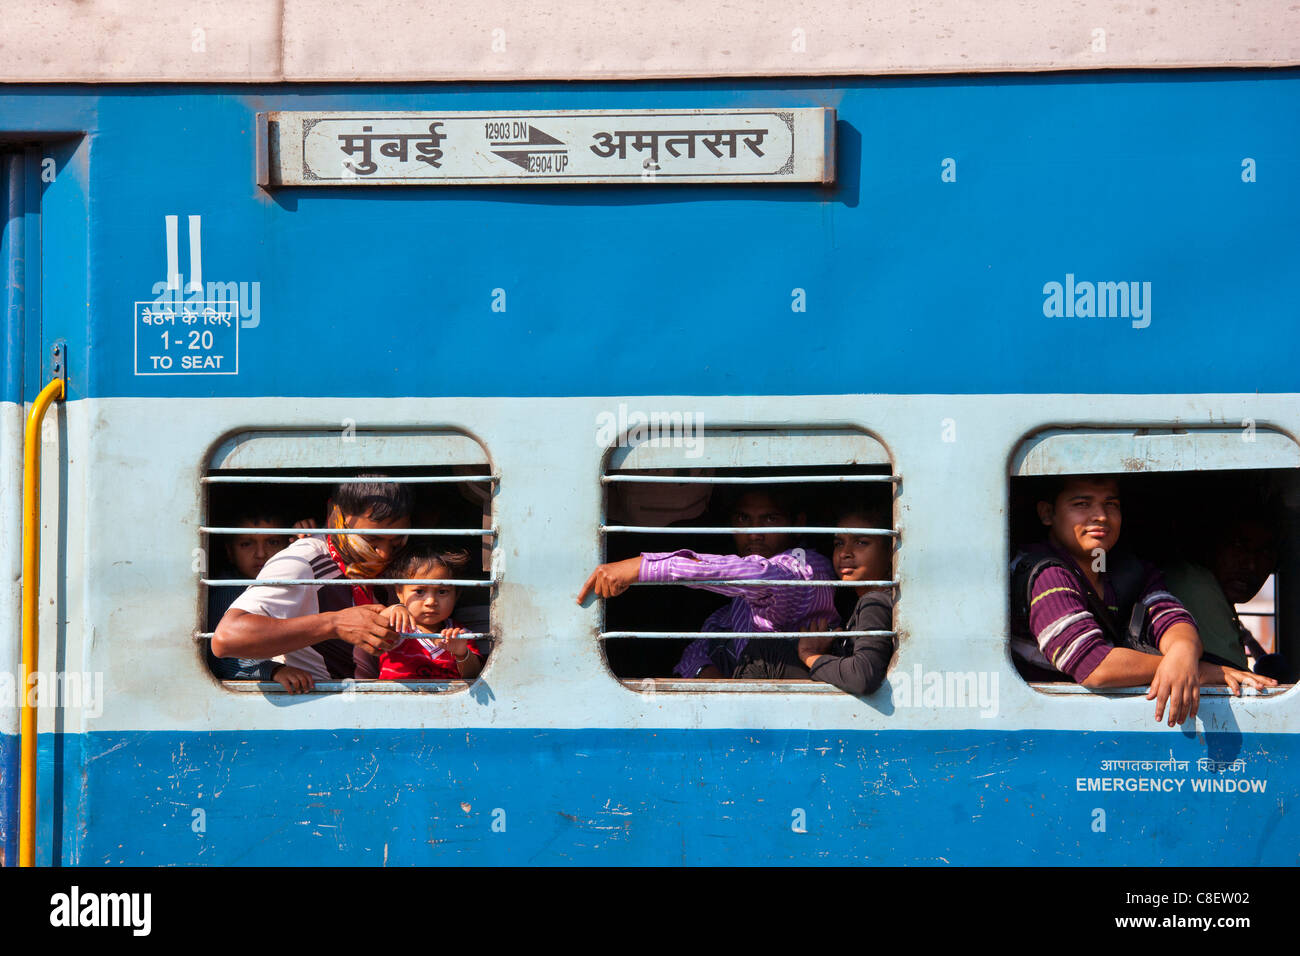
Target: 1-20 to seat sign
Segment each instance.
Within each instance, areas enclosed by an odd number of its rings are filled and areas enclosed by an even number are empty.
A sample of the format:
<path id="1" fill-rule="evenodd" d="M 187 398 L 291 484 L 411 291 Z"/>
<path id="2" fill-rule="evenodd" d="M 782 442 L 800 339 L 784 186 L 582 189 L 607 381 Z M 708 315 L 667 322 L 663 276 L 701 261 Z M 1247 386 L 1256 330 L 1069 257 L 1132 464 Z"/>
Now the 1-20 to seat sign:
<path id="1" fill-rule="evenodd" d="M 237 308 L 228 302 L 186 302 L 177 307 L 147 301 L 135 303 L 135 375 L 238 374 L 238 342 L 240 319 Z"/>

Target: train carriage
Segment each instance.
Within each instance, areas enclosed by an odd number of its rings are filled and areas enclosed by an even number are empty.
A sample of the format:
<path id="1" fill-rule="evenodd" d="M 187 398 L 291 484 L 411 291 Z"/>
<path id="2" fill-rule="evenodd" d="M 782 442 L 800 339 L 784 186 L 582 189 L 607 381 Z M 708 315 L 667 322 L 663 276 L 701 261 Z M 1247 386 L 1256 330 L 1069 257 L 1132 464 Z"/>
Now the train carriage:
<path id="1" fill-rule="evenodd" d="M 1137 502 L 1197 501 L 1197 488 L 1270 489 L 1283 538 L 1266 617 L 1278 652 L 1300 658 L 1300 432 L 1294 292 L 1300 30 L 1285 3 L 1260 4 L 1249 24 L 1225 12 L 1121 11 L 1086 2 L 1048 23 L 1011 23 L 1014 3 L 967 15 L 941 2 L 929 24 L 882 3 L 874 25 L 846 2 L 800 17 L 762 1 L 745 14 L 624 11 L 647 31 L 619 29 L 593 4 L 589 20 L 465 4 L 367 17 L 340 4 L 286 0 L 208 24 L 197 10 L 136 11 L 155 27 L 95 43 L 114 23 L 106 5 L 56 4 L 0 27 L 0 131 L 6 282 L 0 638 L 8 684 L 0 709 L 0 832 L 7 865 L 30 845 L 36 864 L 1292 864 L 1298 773 L 1293 684 L 1239 697 L 1206 688 L 1197 718 L 1175 729 L 1155 722 L 1145 687 L 1106 692 L 1022 678 L 1009 654 L 1009 558 L 1032 478 L 1122 473 Z M 420 494 L 416 530 L 456 539 L 474 556 L 460 597 L 492 649 L 476 681 L 323 680 L 301 696 L 268 682 L 219 680 L 205 666 L 206 608 L 234 505 L 263 494 L 318 519 L 330 486 L 379 472 Z M 849 486 L 888 502 L 897 649 L 883 688 L 862 698 L 809 680 L 683 680 L 668 666 L 710 606 L 682 586 L 646 586 L 625 600 L 575 600 L 591 568 L 616 556 L 729 541 L 721 496 L 756 483 L 795 486 L 808 502 L 807 546 L 830 553 L 825 500 Z M 37 606 L 35 766 L 22 773 L 23 599 Z M 39 466 L 39 562 L 24 579 L 22 482 Z M 23 455 L 24 416 L 54 380 L 58 394 Z M 491 148 L 457 168 L 455 135 L 470 124 Z M 573 172 L 605 149 L 630 159 L 616 174 Z"/>

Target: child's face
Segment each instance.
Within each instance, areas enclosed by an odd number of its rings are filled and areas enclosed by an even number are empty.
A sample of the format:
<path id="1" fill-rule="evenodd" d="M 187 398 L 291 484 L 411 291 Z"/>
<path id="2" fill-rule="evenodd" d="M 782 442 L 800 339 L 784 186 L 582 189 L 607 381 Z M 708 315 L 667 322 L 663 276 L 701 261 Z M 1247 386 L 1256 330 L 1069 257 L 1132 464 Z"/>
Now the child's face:
<path id="1" fill-rule="evenodd" d="M 426 569 L 413 577 L 429 578 L 427 583 L 397 586 L 397 598 L 406 608 L 418 625 L 433 631 L 452 614 L 456 599 L 456 587 L 439 584 L 439 580 L 452 579 L 452 574 L 445 566 Z"/>
<path id="2" fill-rule="evenodd" d="M 1107 553 L 1117 543 L 1121 525 L 1120 501 L 1117 482 L 1113 479 L 1100 478 L 1096 479 L 1070 479 L 1053 503 L 1039 502 L 1037 507 L 1040 520 L 1050 528 L 1050 535 L 1057 544 L 1079 559 L 1091 560 L 1097 548 Z"/>
<path id="3" fill-rule="evenodd" d="M 788 514 L 767 494 L 750 492 L 741 496 L 731 514 L 731 519 L 733 527 L 754 528 L 756 532 L 743 532 L 734 534 L 736 553 L 741 556 L 758 555 L 764 558 L 770 558 L 790 547 L 794 537 L 786 533 L 758 533 L 762 527 L 789 526 L 793 524 L 792 516 Z"/>
<path id="4" fill-rule="evenodd" d="M 227 539 L 226 546 L 227 555 L 241 577 L 249 579 L 256 578 L 261 569 L 271 557 L 289 545 L 289 538 L 284 535 L 264 535 L 242 534 Z M 271 528 L 277 526 L 271 521 L 243 521 L 238 526 L 248 528 Z"/>
<path id="5" fill-rule="evenodd" d="M 881 536 L 866 536 L 849 533 L 835 534 L 832 558 L 833 567 L 842 581 L 888 580 L 890 576 L 891 539 Z M 861 514 L 843 515 L 838 524 L 842 527 L 874 527 L 869 517 Z"/>

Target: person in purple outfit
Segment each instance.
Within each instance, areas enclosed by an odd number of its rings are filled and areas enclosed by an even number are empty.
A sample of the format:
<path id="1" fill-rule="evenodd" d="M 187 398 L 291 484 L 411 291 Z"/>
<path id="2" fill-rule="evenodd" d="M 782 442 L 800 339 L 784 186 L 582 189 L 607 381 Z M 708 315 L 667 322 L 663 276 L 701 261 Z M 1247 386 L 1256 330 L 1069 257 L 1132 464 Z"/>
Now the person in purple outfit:
<path id="1" fill-rule="evenodd" d="M 760 486 L 742 492 L 730 513 L 732 527 L 748 529 L 734 534 L 736 554 L 702 554 L 687 550 L 651 553 L 598 566 L 587 579 L 578 596 L 579 605 L 592 593 L 603 598 L 617 597 L 638 581 L 677 581 L 733 597 L 731 602 L 708 617 L 702 628 L 703 633 L 801 631 L 816 623 L 818 630 L 839 625 L 831 588 L 769 585 L 764 582 L 834 580 L 830 560 L 813 550 L 799 546 L 794 534 L 761 529 L 804 525 L 805 519 L 782 486 Z M 729 678 L 748 660 L 749 638 L 724 639 L 704 637 L 687 646 L 674 672 L 685 678 Z M 738 579 L 756 582 L 741 584 L 718 583 Z"/>

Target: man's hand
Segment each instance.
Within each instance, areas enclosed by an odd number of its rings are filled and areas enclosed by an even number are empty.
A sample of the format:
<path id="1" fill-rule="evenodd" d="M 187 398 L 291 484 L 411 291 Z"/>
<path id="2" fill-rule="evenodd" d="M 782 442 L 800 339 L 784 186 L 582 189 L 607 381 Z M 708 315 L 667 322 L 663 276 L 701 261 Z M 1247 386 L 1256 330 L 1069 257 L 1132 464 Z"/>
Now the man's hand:
<path id="1" fill-rule="evenodd" d="M 594 570 L 583 586 L 577 598 L 577 603 L 582 604 L 588 595 L 594 592 L 598 597 L 607 598 L 615 597 L 625 592 L 638 579 L 642 560 L 641 555 L 624 560 L 600 565 Z"/>
<path id="2" fill-rule="evenodd" d="M 385 609 L 381 604 L 357 606 L 330 613 L 334 636 L 362 649 L 375 657 L 395 647 L 397 635 L 382 613 Z"/>
<path id="3" fill-rule="evenodd" d="M 408 634 L 417 633 L 418 629 L 413 617 L 404 605 L 396 604 L 385 609 L 380 615 L 393 630 L 401 634 Z"/>
<path id="4" fill-rule="evenodd" d="M 1155 721 L 1161 722 L 1167 701 L 1169 707 L 1168 725 L 1173 728 L 1185 720 L 1196 716 L 1199 706 L 1199 671 L 1198 656 L 1199 642 L 1196 647 L 1180 642 L 1164 653 L 1152 679 L 1146 699 L 1156 701 Z"/>
<path id="5" fill-rule="evenodd" d="M 306 693 L 314 688 L 314 680 L 309 672 L 290 665 L 281 665 L 272 672 L 272 678 L 283 687 L 285 691 L 291 694 Z"/>
<path id="6" fill-rule="evenodd" d="M 319 526 L 315 520 L 310 518 L 304 518 L 293 523 L 292 527 L 302 529 L 317 529 Z M 297 534 L 293 537 L 297 540 L 311 536 L 305 534 Z"/>
<path id="7" fill-rule="evenodd" d="M 1222 665 L 1203 663 L 1201 667 L 1203 672 L 1208 670 L 1209 674 L 1203 674 L 1201 683 L 1225 684 L 1234 696 L 1239 696 L 1241 686 L 1249 686 L 1259 690 L 1277 686 L 1277 680 L 1250 671 L 1246 671 Z"/>

